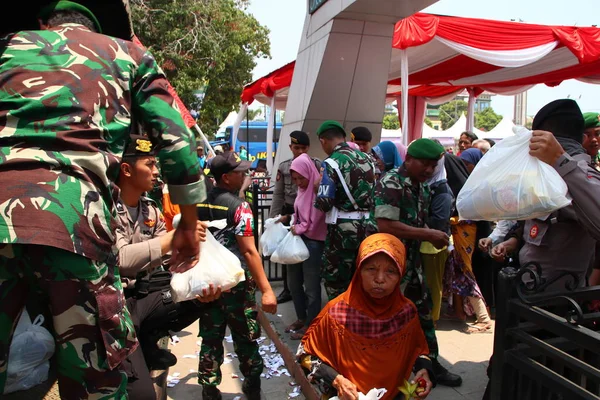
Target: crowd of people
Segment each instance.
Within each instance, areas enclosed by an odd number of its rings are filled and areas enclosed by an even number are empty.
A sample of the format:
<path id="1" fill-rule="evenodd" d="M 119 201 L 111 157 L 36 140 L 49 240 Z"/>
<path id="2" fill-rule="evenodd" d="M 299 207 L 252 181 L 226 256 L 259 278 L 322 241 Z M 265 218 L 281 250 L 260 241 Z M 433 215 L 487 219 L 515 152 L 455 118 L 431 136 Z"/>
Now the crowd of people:
<path id="1" fill-rule="evenodd" d="M 297 361 L 323 395 L 353 400 L 373 389 L 387 389 L 382 399 L 402 399 L 408 379 L 416 382 L 416 397 L 425 398 L 436 384 L 459 387 L 463 379 L 440 364 L 436 328 L 446 298 L 448 316 L 465 321 L 472 315 L 466 334 L 491 333 L 497 270 L 507 263 L 540 262 L 550 290 L 560 290 L 565 271 L 577 276 L 579 286 L 600 284 L 596 244 L 600 237 L 598 146 L 599 114 L 582 114 L 574 100 L 557 100 L 547 105 L 535 116 L 529 154 L 554 167 L 567 184 L 573 203 L 540 221 L 462 221 L 457 214 L 454 200 L 482 157 L 494 144 L 467 132 L 461 135 L 457 156 L 432 139 L 417 139 L 407 147 L 384 141 L 372 147 L 373 136 L 367 127 L 355 127 L 349 132 L 337 121 L 325 121 L 314 134 L 298 131 L 290 133 L 292 159 L 282 162 L 277 172 L 271 214 L 302 239 L 310 254 L 302 264 L 286 266 L 285 292 L 276 297 L 265 274 L 262 259 L 255 245 L 256 222 L 245 193 L 251 182 L 247 153 L 236 154 L 228 149 L 208 160 L 187 128 L 168 89 L 168 81 L 149 52 L 130 42 L 106 36 L 92 12 L 80 4 L 62 0 L 39 11 L 40 31 L 21 31 L 0 40 L 0 146 L 0 181 L 3 197 L 0 219 L 0 394 L 4 391 L 12 335 L 24 308 L 33 299 L 49 308 L 56 345 L 57 371 L 62 399 L 101 398 L 156 399 L 150 371 L 176 365 L 176 357 L 156 344 L 159 339 L 199 321 L 202 342 L 197 373 L 203 400 L 219 400 L 226 327 L 230 329 L 244 379 L 242 389 L 248 399 L 260 399 L 263 362 L 257 341 L 260 335 L 256 289 L 262 293 L 261 309 L 275 314 L 279 303 L 292 299 L 298 319 L 286 329 L 299 343 Z M 216 239 L 240 259 L 246 280 L 226 292 L 211 285 L 193 300 L 174 303 L 169 285 L 172 274 L 189 270 L 197 263 L 208 230 L 206 221 L 225 221 L 223 228 L 209 228 Z M 322 161 L 308 156 L 311 138 L 317 139 L 328 158 Z M 329 301 L 321 303 L 321 283 Z"/>

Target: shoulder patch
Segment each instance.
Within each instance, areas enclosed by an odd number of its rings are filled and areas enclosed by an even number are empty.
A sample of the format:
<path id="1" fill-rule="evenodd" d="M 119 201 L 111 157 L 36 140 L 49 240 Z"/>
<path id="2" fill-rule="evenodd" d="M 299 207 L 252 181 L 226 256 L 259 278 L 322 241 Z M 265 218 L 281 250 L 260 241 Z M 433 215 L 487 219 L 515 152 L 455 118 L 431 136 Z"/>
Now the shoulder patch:
<path id="1" fill-rule="evenodd" d="M 281 177 L 282 177 L 281 172 L 279 169 L 276 176 L 276 181 L 280 181 Z"/>

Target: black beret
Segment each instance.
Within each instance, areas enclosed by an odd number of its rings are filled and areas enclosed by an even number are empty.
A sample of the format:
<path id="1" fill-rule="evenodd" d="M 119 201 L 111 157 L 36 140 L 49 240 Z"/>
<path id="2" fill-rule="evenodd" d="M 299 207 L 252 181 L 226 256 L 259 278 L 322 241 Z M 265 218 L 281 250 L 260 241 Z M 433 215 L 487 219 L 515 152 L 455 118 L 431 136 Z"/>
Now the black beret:
<path id="1" fill-rule="evenodd" d="M 546 130 L 552 132 L 555 136 L 571 138 L 580 142 L 583 140 L 584 123 L 584 118 L 578 104 L 574 100 L 568 99 L 560 99 L 551 102 L 546 105 L 538 112 L 534 118 L 532 125 L 532 130 Z"/>
<path id="2" fill-rule="evenodd" d="M 299 145 L 310 146 L 310 140 L 308 134 L 302 131 L 297 130 L 290 133 L 291 144 L 295 144 Z"/>
<path id="3" fill-rule="evenodd" d="M 360 141 L 371 142 L 372 140 L 372 134 L 369 129 L 365 127 L 360 126 L 352 129 L 351 134 L 351 138 L 353 141 L 356 140 Z"/>

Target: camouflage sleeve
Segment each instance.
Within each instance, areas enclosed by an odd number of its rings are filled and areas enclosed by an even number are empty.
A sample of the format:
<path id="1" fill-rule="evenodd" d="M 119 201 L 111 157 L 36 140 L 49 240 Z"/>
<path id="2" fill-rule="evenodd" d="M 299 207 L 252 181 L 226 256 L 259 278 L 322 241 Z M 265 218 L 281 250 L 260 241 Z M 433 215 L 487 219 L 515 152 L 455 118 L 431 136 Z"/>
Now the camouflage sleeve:
<path id="1" fill-rule="evenodd" d="M 329 212 L 335 205 L 335 197 L 325 197 L 317 196 L 315 200 L 314 207 L 324 212 Z M 339 183 L 339 178 L 335 170 L 327 163 L 323 162 L 321 165 L 321 170 L 323 170 L 323 175 L 327 174 L 330 180 L 333 181 L 335 187 L 342 186 Z M 334 196 L 340 195 L 336 193 Z"/>
<path id="2" fill-rule="evenodd" d="M 400 220 L 400 214 L 402 194 L 403 189 L 394 185 L 387 179 L 383 178 L 376 183 L 374 191 L 374 217 L 396 221 Z"/>
<path id="3" fill-rule="evenodd" d="M 284 181 L 283 174 L 280 167 L 277 172 L 273 196 L 272 203 L 269 214 L 269 218 L 273 218 L 281 214 L 285 202 L 284 195 L 285 197 L 284 185 Z"/>
<path id="4" fill-rule="evenodd" d="M 162 169 L 162 174 L 169 186 L 169 190 L 173 203 L 182 205 L 202 203 L 206 198 L 205 187 L 196 152 L 195 137 L 187 127 L 179 111 L 174 98 L 168 90 L 169 83 L 153 57 L 149 52 L 145 52 L 139 62 L 139 66 L 136 72 L 132 88 L 134 113 L 149 133 L 151 141 L 160 148 L 159 156 Z"/>
<path id="5" fill-rule="evenodd" d="M 135 278 L 140 271 L 151 271 L 161 266 L 168 256 L 163 256 L 161 248 L 161 237 L 167 233 L 166 226 L 161 213 L 156 209 L 158 213 L 157 224 L 153 234 L 153 238 L 147 241 L 136 243 L 130 243 L 131 239 L 125 235 L 123 229 L 117 228 L 116 233 L 116 244 L 118 252 L 119 262 L 119 271 L 123 277 Z"/>

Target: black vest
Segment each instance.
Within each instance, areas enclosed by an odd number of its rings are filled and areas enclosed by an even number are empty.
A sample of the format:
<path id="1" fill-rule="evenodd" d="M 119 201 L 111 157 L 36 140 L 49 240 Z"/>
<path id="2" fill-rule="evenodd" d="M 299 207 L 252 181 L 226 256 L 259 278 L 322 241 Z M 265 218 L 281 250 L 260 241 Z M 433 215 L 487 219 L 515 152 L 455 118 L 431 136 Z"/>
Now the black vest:
<path id="1" fill-rule="evenodd" d="M 202 221 L 210 221 L 226 219 L 228 226 L 233 226 L 236 209 L 244 202 L 241 198 L 226 190 L 215 186 L 208 194 L 206 202 L 197 205 L 198 219 Z"/>

